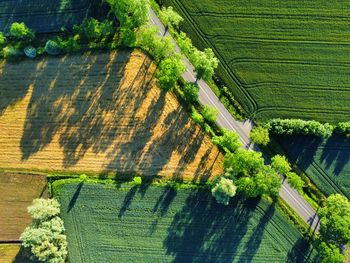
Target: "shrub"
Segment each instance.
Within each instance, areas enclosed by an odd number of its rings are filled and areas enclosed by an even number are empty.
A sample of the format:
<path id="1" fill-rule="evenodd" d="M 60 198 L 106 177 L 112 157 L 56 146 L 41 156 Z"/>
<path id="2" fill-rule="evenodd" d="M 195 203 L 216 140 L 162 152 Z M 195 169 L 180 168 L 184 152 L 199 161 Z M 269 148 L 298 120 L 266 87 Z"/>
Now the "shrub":
<path id="1" fill-rule="evenodd" d="M 4 44 L 5 44 L 6 40 L 6 37 L 2 34 L 4 33 L 0 32 L 0 46 Z"/>
<path id="2" fill-rule="evenodd" d="M 142 178 L 139 176 L 137 176 L 133 178 L 133 184 L 136 185 L 141 185 L 142 183 Z"/>
<path id="3" fill-rule="evenodd" d="M 81 46 L 78 41 L 78 35 L 71 37 L 65 40 L 59 37 L 57 39 L 57 44 L 59 48 L 59 49 L 63 50 L 67 52 L 75 52 L 81 49 Z"/>
<path id="4" fill-rule="evenodd" d="M 240 138 L 238 134 L 234 131 L 223 129 L 223 135 L 221 136 L 214 136 L 212 140 L 214 144 L 218 145 L 226 151 L 233 153 L 234 152 L 241 146 Z"/>
<path id="5" fill-rule="evenodd" d="M 104 20 L 103 22 L 99 22 L 99 21 L 93 18 L 85 18 L 81 24 L 79 25 L 74 25 L 73 29 L 74 33 L 78 34 L 84 39 L 89 40 L 93 40 L 111 37 L 114 33 L 114 27 L 112 21 Z"/>
<path id="6" fill-rule="evenodd" d="M 24 48 L 24 52 L 26 56 L 33 59 L 34 58 L 37 56 L 37 51 L 34 47 L 30 46 L 28 46 Z"/>
<path id="7" fill-rule="evenodd" d="M 217 119 L 218 114 L 219 112 L 217 108 L 213 107 L 207 105 L 203 108 L 202 113 L 202 114 L 205 120 L 208 120 L 206 121 L 214 123 Z"/>
<path id="8" fill-rule="evenodd" d="M 236 189 L 237 187 L 233 184 L 232 180 L 223 177 L 219 177 L 211 191 L 216 201 L 221 204 L 228 205 L 229 203 L 230 198 L 234 196 L 236 193 Z"/>
<path id="9" fill-rule="evenodd" d="M 183 86 L 183 90 L 184 98 L 187 102 L 192 103 L 198 102 L 199 90 L 199 88 L 197 84 L 193 83 L 187 83 Z"/>
<path id="10" fill-rule="evenodd" d="M 2 54 L 5 59 L 10 59 L 18 57 L 20 55 L 20 51 L 15 47 L 11 46 L 6 46 L 6 47 L 2 49 Z"/>
<path id="11" fill-rule="evenodd" d="M 33 31 L 26 26 L 22 21 L 22 23 L 18 23 L 16 22 L 11 25 L 10 32 L 11 36 L 12 36 L 20 40 L 30 40 L 34 39 L 35 35 Z"/>
<path id="12" fill-rule="evenodd" d="M 259 145 L 263 145 L 265 146 L 269 143 L 270 139 L 269 137 L 269 133 L 268 129 L 261 127 L 255 127 L 251 130 L 250 135 L 250 137 L 253 142 Z"/>
<path id="13" fill-rule="evenodd" d="M 195 122 L 200 125 L 203 125 L 204 121 L 204 119 L 202 115 L 195 109 L 193 108 L 191 113 L 191 117 L 193 120 Z"/>
<path id="14" fill-rule="evenodd" d="M 62 50 L 61 46 L 55 41 L 53 40 L 48 40 L 45 45 L 45 48 L 44 48 L 46 52 L 50 55 L 57 55 L 61 54 Z"/>
<path id="15" fill-rule="evenodd" d="M 328 123 L 322 124 L 316 121 L 308 121 L 297 119 L 281 119 L 272 119 L 267 125 L 270 131 L 276 134 L 283 135 L 301 134 L 308 135 L 306 134 L 315 135 L 323 138 L 327 138 L 332 135 L 334 127 Z"/>
<path id="16" fill-rule="evenodd" d="M 32 254 L 31 256 L 32 260 L 37 260 L 49 263 L 60 263 L 64 262 L 67 256 L 67 244 L 63 222 L 58 216 L 60 212 L 59 205 L 57 201 L 53 199 L 35 199 L 32 205 L 28 207 L 28 211 L 31 215 L 33 219 L 32 224 L 24 230 L 20 238 L 23 247 L 29 248 Z"/>

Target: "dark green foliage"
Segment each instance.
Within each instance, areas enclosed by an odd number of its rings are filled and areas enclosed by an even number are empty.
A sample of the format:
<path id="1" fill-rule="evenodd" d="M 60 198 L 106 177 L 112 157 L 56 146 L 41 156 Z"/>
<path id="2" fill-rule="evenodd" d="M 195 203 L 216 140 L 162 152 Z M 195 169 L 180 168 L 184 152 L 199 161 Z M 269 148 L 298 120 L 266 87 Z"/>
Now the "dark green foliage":
<path id="1" fill-rule="evenodd" d="M 323 138 L 327 138 L 331 136 L 333 132 L 334 127 L 328 123 L 322 124 L 316 121 L 307 121 L 299 119 L 273 119 L 268 122 L 267 126 L 272 133 L 280 135 L 293 135 L 298 134 L 311 135 L 315 135 Z"/>
<path id="2" fill-rule="evenodd" d="M 6 37 L 2 34 L 4 33 L 0 32 L 0 46 L 1 46 L 6 43 Z"/>
<path id="3" fill-rule="evenodd" d="M 65 39 L 58 37 L 57 40 L 57 44 L 59 48 L 59 49 L 63 50 L 68 53 L 79 51 L 81 48 L 81 46 L 78 41 L 76 37 L 74 36 L 73 36 L 66 39 Z"/>
<path id="4" fill-rule="evenodd" d="M 199 92 L 199 88 L 197 84 L 193 83 L 186 83 L 182 88 L 184 99 L 190 103 L 194 103 L 198 101 Z"/>
<path id="5" fill-rule="evenodd" d="M 50 55 L 58 55 L 62 53 L 62 48 L 56 41 L 52 40 L 48 40 L 46 43 L 44 48 L 46 52 Z"/>
<path id="6" fill-rule="evenodd" d="M 290 251 L 295 251 L 302 262 L 317 262 L 317 256 L 312 247 L 298 245 L 298 241 L 302 238 L 299 232 L 277 211 L 266 201 L 257 199 L 245 200 L 236 197 L 232 198 L 228 206 L 217 204 L 209 190 L 185 189 L 178 189 L 143 185 L 139 187 L 120 185 L 118 189 L 113 185 L 103 185 L 84 183 L 79 189 L 79 184 L 67 184 L 62 186 L 59 198 L 62 208 L 62 216 L 64 220 L 69 244 L 69 262 L 116 262 L 120 263 L 161 262 L 187 262 L 206 263 L 243 262 L 260 263 L 265 261 L 272 262 L 288 262 Z"/>
<path id="7" fill-rule="evenodd" d="M 37 56 L 37 52 L 35 48 L 31 46 L 28 46 L 24 48 L 24 54 L 28 57 L 33 59 L 34 58 Z"/>
<path id="8" fill-rule="evenodd" d="M 83 20 L 83 21 L 80 25 L 76 25 L 73 27 L 74 33 L 78 34 L 82 37 L 81 38 L 89 41 L 93 40 L 97 40 L 111 37 L 114 33 L 114 27 L 112 21 L 106 20 L 105 20 L 101 22 L 93 18 L 87 18 Z"/>

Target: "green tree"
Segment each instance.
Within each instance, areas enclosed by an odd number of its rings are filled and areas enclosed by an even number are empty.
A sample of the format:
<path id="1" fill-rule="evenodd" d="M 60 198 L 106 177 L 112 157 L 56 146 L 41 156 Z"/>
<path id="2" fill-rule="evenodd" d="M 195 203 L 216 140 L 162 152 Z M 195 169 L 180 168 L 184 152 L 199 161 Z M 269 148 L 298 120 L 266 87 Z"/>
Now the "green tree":
<path id="1" fill-rule="evenodd" d="M 18 23 L 16 22 L 11 25 L 10 32 L 11 36 L 12 36 L 20 40 L 30 40 L 34 39 L 35 35 L 33 31 L 26 26 L 22 21 L 22 23 Z"/>
<path id="2" fill-rule="evenodd" d="M 4 33 L 0 32 L 0 46 L 4 44 L 5 44 L 6 40 L 6 37 L 2 34 Z"/>
<path id="3" fill-rule="evenodd" d="M 191 113 L 191 117 L 193 120 L 195 122 L 200 125 L 203 125 L 204 123 L 204 119 L 202 115 L 193 107 L 192 108 Z"/>
<path id="4" fill-rule="evenodd" d="M 207 105 L 203 107 L 202 114 L 204 118 L 205 119 L 209 122 L 210 122 L 214 123 L 217 119 L 219 111 L 218 110 L 216 107 L 212 107 Z"/>
<path id="5" fill-rule="evenodd" d="M 53 263 L 60 263 L 64 262 L 67 256 L 67 244 L 63 222 L 58 216 L 60 211 L 58 202 L 53 199 L 35 199 L 32 205 L 28 207 L 28 211 L 33 219 L 32 224 L 24 230 L 20 238 L 23 247 L 29 248 L 32 254 L 31 257 L 34 260 L 38 260 L 42 262 Z"/>
<path id="6" fill-rule="evenodd" d="M 344 262 L 345 258 L 343 254 L 342 255 L 339 248 L 337 245 L 324 242 L 321 242 L 318 246 L 318 250 L 322 258 L 322 263 L 340 263 Z"/>
<path id="7" fill-rule="evenodd" d="M 217 68 L 219 61 L 215 56 L 214 53 L 211 48 L 206 48 L 203 52 L 198 50 L 196 50 L 192 53 L 191 58 L 191 63 L 192 61 L 194 67 L 197 74 L 197 78 L 196 81 L 197 81 L 202 78 L 206 80 L 207 80 L 211 79 L 214 73 L 214 70 Z"/>
<path id="8" fill-rule="evenodd" d="M 90 40 L 106 38 L 112 36 L 114 33 L 114 28 L 112 22 L 113 21 L 104 20 L 106 21 L 100 22 L 93 18 L 85 18 L 81 24 L 80 25 L 76 25 L 73 27 L 74 33 L 79 34 L 83 39 Z"/>
<path id="9" fill-rule="evenodd" d="M 289 163 L 286 158 L 286 157 L 279 155 L 275 155 L 275 156 L 271 158 L 271 165 L 277 172 L 281 174 L 285 174 L 289 172 L 291 169 L 291 167 Z"/>
<path id="10" fill-rule="evenodd" d="M 232 153 L 236 151 L 242 144 L 241 144 L 239 135 L 234 131 L 226 130 L 228 129 L 223 129 L 223 135 L 221 136 L 214 136 L 212 140 L 213 140 L 214 144 L 215 144 L 221 147 L 227 151 Z"/>
<path id="11" fill-rule="evenodd" d="M 250 135 L 251 140 L 255 143 L 259 145 L 263 145 L 265 146 L 269 143 L 270 139 L 269 137 L 269 133 L 268 129 L 264 128 L 259 126 L 260 127 L 255 127 L 251 130 Z"/>
<path id="12" fill-rule="evenodd" d="M 302 178 L 295 173 L 293 172 L 287 172 L 286 175 L 288 182 L 293 188 L 300 192 L 301 192 L 303 187 L 304 187 L 304 181 L 301 179 Z"/>
<path id="13" fill-rule="evenodd" d="M 120 24 L 120 28 L 126 28 L 132 30 L 141 26 L 147 24 L 149 16 L 149 0 L 107 0 L 107 3 L 109 3 Z"/>
<path id="14" fill-rule="evenodd" d="M 338 245 L 343 245 L 347 244 L 350 240 L 350 203 L 346 197 L 339 194 L 333 194 L 327 198 L 325 206 L 319 210 L 320 224 L 320 233 L 323 238 Z"/>
<path id="15" fill-rule="evenodd" d="M 186 83 L 183 87 L 183 93 L 184 99 L 190 103 L 194 103 L 198 101 L 199 92 L 199 88 L 197 84 L 193 83 Z"/>
<path id="16" fill-rule="evenodd" d="M 188 57 L 190 57 L 192 53 L 193 53 L 195 49 L 193 46 L 192 41 L 184 32 L 180 32 L 179 34 L 175 33 L 177 42 L 182 52 Z"/>
<path id="17" fill-rule="evenodd" d="M 165 30 L 167 31 L 169 27 L 178 28 L 179 24 L 183 21 L 183 19 L 177 12 L 173 10 L 173 7 L 169 6 L 168 8 L 164 7 L 163 6 L 160 13 L 160 17 L 163 22 L 165 25 Z"/>
<path id="18" fill-rule="evenodd" d="M 216 201 L 221 204 L 228 205 L 229 203 L 230 198 L 234 196 L 236 193 L 236 187 L 231 180 L 223 177 L 219 177 L 211 191 Z"/>
<path id="19" fill-rule="evenodd" d="M 171 90 L 175 85 L 178 80 L 186 68 L 182 60 L 181 56 L 177 55 L 175 55 L 168 58 L 166 58 L 159 63 L 159 69 L 158 67 L 157 77 L 160 87 L 165 90 Z"/>

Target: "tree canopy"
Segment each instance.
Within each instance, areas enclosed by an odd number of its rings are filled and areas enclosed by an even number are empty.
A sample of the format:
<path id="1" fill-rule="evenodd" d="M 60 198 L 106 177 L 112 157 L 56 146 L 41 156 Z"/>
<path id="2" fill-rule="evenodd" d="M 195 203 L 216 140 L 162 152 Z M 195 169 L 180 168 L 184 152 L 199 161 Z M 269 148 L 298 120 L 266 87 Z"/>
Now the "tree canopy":
<path id="1" fill-rule="evenodd" d="M 160 17 L 166 27 L 166 29 L 170 27 L 178 28 L 179 24 L 183 21 L 183 18 L 175 11 L 174 10 L 172 6 L 168 6 L 170 7 L 162 7 L 162 8 L 160 12 Z"/>
<path id="2" fill-rule="evenodd" d="M 185 70 L 186 68 L 182 60 L 181 56 L 177 55 L 176 55 L 169 57 L 162 60 L 159 64 L 157 76 L 160 87 L 165 90 L 169 90 L 173 88 L 180 77 Z"/>
<path id="3" fill-rule="evenodd" d="M 222 177 L 219 177 L 211 191 L 213 195 L 217 202 L 221 204 L 228 205 L 229 203 L 230 198 L 234 196 L 236 193 L 236 187 L 233 183 L 232 180 Z"/>
<path id="4" fill-rule="evenodd" d="M 269 136 L 269 132 L 266 128 L 259 126 L 260 127 L 255 127 L 251 130 L 250 135 L 251 140 L 255 143 L 257 144 L 266 146 L 269 142 L 270 140 Z"/>
<path id="5" fill-rule="evenodd" d="M 219 61 L 215 56 L 213 51 L 209 48 L 207 48 L 203 51 L 195 50 L 196 51 L 192 52 L 191 59 L 192 62 L 194 67 L 197 74 L 197 80 L 202 78 L 206 80 L 207 80 L 211 79 L 214 73 L 214 70 L 217 68 Z"/>
<path id="6" fill-rule="evenodd" d="M 275 155 L 275 156 L 271 158 L 271 164 L 274 169 L 281 174 L 285 174 L 289 172 L 291 169 L 291 167 L 288 161 L 285 156 L 277 155 Z"/>
<path id="7" fill-rule="evenodd" d="M 234 131 L 223 129 L 223 135 L 221 136 L 214 136 L 212 140 L 215 144 L 221 147 L 227 151 L 232 153 L 236 151 L 241 145 L 240 138 L 238 134 Z"/>

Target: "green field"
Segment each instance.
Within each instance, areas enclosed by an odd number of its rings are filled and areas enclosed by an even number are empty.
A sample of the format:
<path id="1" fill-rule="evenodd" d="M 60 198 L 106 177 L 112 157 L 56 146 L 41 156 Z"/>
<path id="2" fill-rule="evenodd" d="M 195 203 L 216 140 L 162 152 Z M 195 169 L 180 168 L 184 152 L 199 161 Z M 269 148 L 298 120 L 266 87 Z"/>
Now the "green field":
<path id="1" fill-rule="evenodd" d="M 70 183 L 58 187 L 54 185 L 55 192 L 59 191 L 62 216 L 64 220 L 69 244 L 69 258 L 71 263 L 86 262 L 182 262 L 209 262 L 213 263 L 240 262 L 309 262 L 316 261 L 314 253 L 302 239 L 298 231 L 293 227 L 270 205 L 265 201 L 252 200 L 243 202 L 237 199 L 228 207 L 216 204 L 208 191 L 189 189 L 184 189 L 176 191 L 170 188 L 151 186 L 133 187 L 124 185 L 117 187 L 113 185 L 89 184 L 78 184 Z"/>
<path id="2" fill-rule="evenodd" d="M 348 120 L 350 116 L 350 79 L 349 75 L 350 65 L 350 32 L 349 28 L 350 2 L 342 1 L 324 1 L 320 0 L 310 1 L 276 0 L 201 0 L 158 0 L 158 2 L 173 6 L 185 19 L 182 29 L 188 33 L 199 48 L 212 47 L 221 62 L 218 71 L 219 75 L 232 90 L 237 99 L 247 111 L 261 120 L 279 117 L 286 118 L 294 118 L 315 119 L 321 121 L 335 122 Z"/>
<path id="3" fill-rule="evenodd" d="M 291 161 L 296 162 L 298 165 L 323 192 L 328 195 L 334 193 L 341 193 L 349 198 L 350 198 L 350 141 L 347 137 L 334 136 L 327 140 L 322 141 L 321 139 L 305 136 L 286 136 L 278 138 L 278 139 Z"/>

